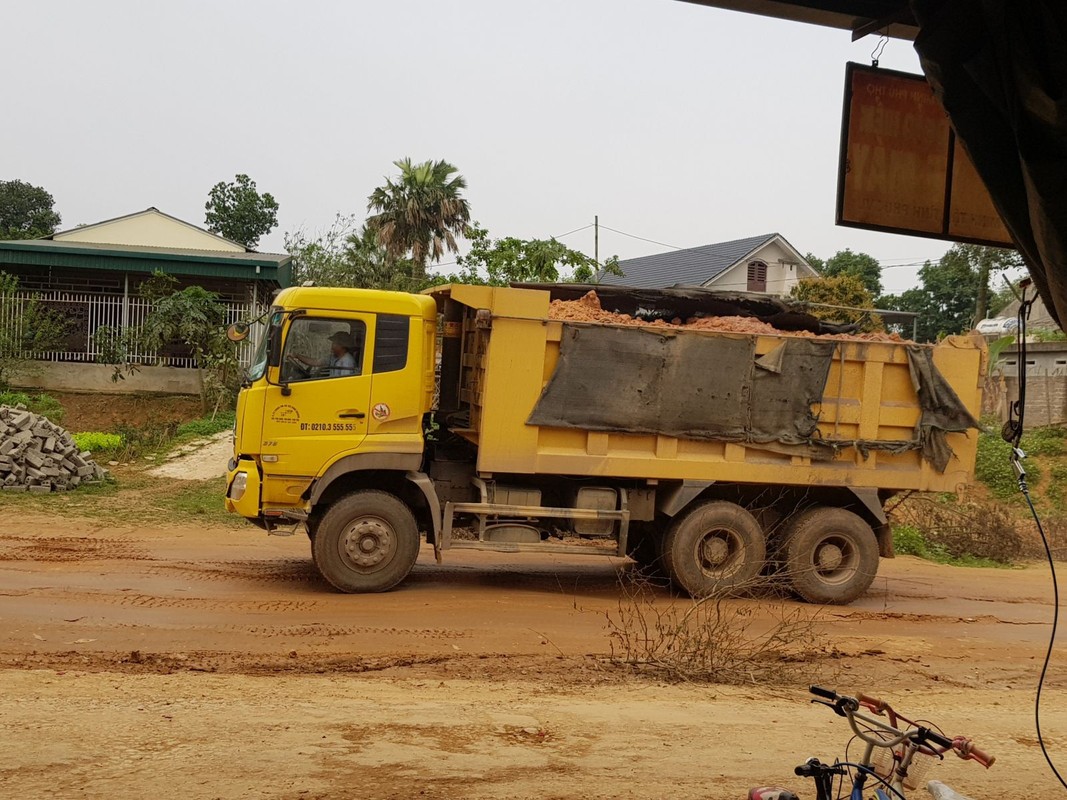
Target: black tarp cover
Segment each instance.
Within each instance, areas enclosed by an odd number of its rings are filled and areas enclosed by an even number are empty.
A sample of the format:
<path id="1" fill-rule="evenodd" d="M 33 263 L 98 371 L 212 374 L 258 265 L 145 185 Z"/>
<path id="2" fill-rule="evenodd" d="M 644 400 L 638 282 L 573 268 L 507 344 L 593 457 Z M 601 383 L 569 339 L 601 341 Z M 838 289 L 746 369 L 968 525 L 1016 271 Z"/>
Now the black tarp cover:
<path id="1" fill-rule="evenodd" d="M 920 31 L 915 43 L 925 74 L 948 114 L 950 122 L 975 165 L 1027 265 L 1043 300 L 1062 328 L 1067 319 L 1067 0 L 910 0 Z"/>
<path id="2" fill-rule="evenodd" d="M 583 324 L 563 324 L 558 362 L 526 424 L 587 430 L 669 435 L 680 438 L 753 443 L 769 450 L 829 460 L 841 448 L 900 452 L 917 448 L 942 473 L 952 457 L 944 433 L 978 426 L 934 364 L 929 347 L 908 347 L 911 374 L 923 412 L 913 439 L 900 441 L 862 440 L 825 440 L 819 437 L 817 415 L 825 394 L 828 373 L 839 342 L 831 339 L 785 338 L 773 351 L 756 358 L 756 337 L 695 335 L 656 329 Z"/>
<path id="3" fill-rule="evenodd" d="M 527 424 L 595 430 L 661 434 L 684 438 L 810 446 L 819 422 L 811 408 L 821 403 L 836 341 L 789 338 L 771 352 L 756 360 L 754 337 L 679 335 L 651 329 L 602 326 L 564 325 L 558 364 Z"/>

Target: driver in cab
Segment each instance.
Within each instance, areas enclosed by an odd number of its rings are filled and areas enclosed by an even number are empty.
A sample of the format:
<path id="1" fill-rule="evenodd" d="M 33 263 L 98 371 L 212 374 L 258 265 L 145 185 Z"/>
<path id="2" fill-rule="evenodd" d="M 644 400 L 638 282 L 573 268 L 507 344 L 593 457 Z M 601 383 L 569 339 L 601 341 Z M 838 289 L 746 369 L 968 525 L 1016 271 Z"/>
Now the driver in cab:
<path id="1" fill-rule="evenodd" d="M 294 354 L 289 357 L 307 368 L 316 368 L 315 373 L 323 377 L 339 377 L 355 375 L 357 371 L 355 358 L 353 354 L 356 344 L 351 334 L 344 331 L 338 331 L 329 338 L 331 355 L 328 360 L 317 360 L 304 355 Z"/>

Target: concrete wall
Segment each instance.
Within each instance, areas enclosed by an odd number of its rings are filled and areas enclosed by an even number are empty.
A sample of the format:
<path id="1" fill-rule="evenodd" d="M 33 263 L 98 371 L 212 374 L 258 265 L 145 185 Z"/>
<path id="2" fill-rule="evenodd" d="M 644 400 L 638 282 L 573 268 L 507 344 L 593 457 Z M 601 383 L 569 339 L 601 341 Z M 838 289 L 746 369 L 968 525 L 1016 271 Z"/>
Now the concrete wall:
<path id="1" fill-rule="evenodd" d="M 28 372 L 15 376 L 13 383 L 16 387 L 29 389 L 112 394 L 146 393 L 200 395 L 200 381 L 196 369 L 167 367 L 144 367 L 132 375 L 127 374 L 125 380 L 112 381 L 113 368 L 108 365 L 87 363 L 57 362 L 35 362 Z"/>
<path id="2" fill-rule="evenodd" d="M 1024 424 L 1027 429 L 1046 426 L 1067 424 L 1067 342 L 1037 342 L 1027 344 L 1026 374 L 1027 378 L 1027 393 Z M 1011 348 L 1002 352 L 997 374 L 987 379 L 983 399 L 983 413 L 995 415 L 1003 422 L 1007 419 L 1009 404 L 1018 399 L 1019 387 L 1018 377 L 1020 364 L 1017 349 Z"/>
<path id="3" fill-rule="evenodd" d="M 63 233 L 54 237 L 55 241 L 143 246 L 223 252 L 244 252 L 244 248 L 196 227 L 171 218 L 153 209 L 142 213 L 108 222 L 88 226 Z"/>

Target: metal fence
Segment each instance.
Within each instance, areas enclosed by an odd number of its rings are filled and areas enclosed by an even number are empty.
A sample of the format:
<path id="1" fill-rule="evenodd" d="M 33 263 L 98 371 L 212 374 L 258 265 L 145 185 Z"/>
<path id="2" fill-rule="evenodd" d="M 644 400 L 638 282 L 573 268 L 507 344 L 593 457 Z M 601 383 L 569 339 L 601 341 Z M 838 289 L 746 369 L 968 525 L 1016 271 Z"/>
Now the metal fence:
<path id="1" fill-rule="evenodd" d="M 131 297 L 118 294 L 93 294 L 62 291 L 20 292 L 0 304 L 0 328 L 20 333 L 27 305 L 35 298 L 41 308 L 58 316 L 66 322 L 66 334 L 60 348 L 35 355 L 35 359 L 56 362 L 98 362 L 101 354 L 96 334 L 100 328 L 107 327 L 118 330 L 141 327 L 151 309 L 151 303 L 139 297 Z M 195 360 L 185 348 L 176 346 L 157 353 L 135 349 L 129 355 L 129 362 L 144 365 L 161 365 L 190 368 L 195 367 Z M 254 319 L 267 312 L 267 305 L 221 300 L 226 312 L 226 324 Z M 261 326 L 253 326 L 252 335 L 238 347 L 238 357 L 242 366 L 248 366 Z"/>

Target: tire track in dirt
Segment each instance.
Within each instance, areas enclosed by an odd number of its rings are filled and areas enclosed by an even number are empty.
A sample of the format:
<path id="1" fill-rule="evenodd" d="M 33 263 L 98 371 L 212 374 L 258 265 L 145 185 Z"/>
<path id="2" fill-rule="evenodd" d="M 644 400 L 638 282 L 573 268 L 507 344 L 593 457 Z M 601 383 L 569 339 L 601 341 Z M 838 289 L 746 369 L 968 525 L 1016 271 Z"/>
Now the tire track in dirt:
<path id="1" fill-rule="evenodd" d="M 424 639 L 445 640 L 470 638 L 474 632 L 470 630 L 464 630 L 429 628 L 408 628 L 361 626 L 341 626 L 322 623 L 310 623 L 301 625 L 279 626 L 227 626 L 227 628 L 249 634 L 270 637 L 281 637 L 285 636 L 300 637 L 387 636 L 394 636 Z"/>
<path id="2" fill-rule="evenodd" d="M 40 537 L 13 535 L 2 535 L 0 539 L 0 561 L 70 562 L 92 560 L 122 560 L 139 561 L 154 560 L 145 550 L 124 539 L 88 537 Z"/>
<path id="3" fill-rule="evenodd" d="M 88 595 L 99 601 L 126 607 L 154 609 L 173 609 L 188 610 L 286 613 L 312 611 L 323 605 L 317 600 L 286 600 L 282 599 L 264 600 L 245 600 L 190 597 L 174 597 L 131 593 L 119 595 L 94 594 Z"/>
<path id="4" fill-rule="evenodd" d="M 206 582 L 227 581 L 237 579 L 261 582 L 284 583 L 318 584 L 322 582 L 310 558 L 304 559 L 257 560 L 215 561 L 207 562 L 189 562 L 185 561 L 162 563 L 147 570 L 147 575 L 180 575 L 183 579 Z"/>

